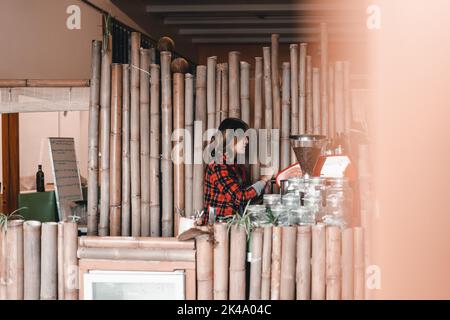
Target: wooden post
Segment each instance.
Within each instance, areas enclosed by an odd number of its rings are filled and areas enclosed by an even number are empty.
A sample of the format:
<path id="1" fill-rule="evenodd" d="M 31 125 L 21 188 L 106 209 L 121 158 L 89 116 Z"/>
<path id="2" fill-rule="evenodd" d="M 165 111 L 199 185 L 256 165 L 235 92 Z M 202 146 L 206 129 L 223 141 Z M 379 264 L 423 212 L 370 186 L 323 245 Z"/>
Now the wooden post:
<path id="1" fill-rule="evenodd" d="M 97 217 L 98 211 L 98 155 L 99 151 L 98 146 L 98 129 L 100 97 L 100 83 L 101 61 L 101 53 L 102 41 L 93 40 L 91 48 L 91 68 L 90 91 L 89 119 L 88 146 L 88 203 L 87 207 L 88 227 L 88 235 L 96 235 L 98 231 L 98 221 Z"/>
<path id="2" fill-rule="evenodd" d="M 121 236 L 131 236 L 131 188 L 130 163 L 130 86 L 129 65 L 125 63 L 122 67 L 122 193 L 121 197 L 122 199 L 121 210 L 122 208 L 121 217 Z"/>
<path id="3" fill-rule="evenodd" d="M 272 151 L 271 134 L 271 129 L 273 128 L 272 99 L 271 71 L 271 62 L 270 47 L 263 47 L 263 51 L 264 85 L 264 101 L 265 105 L 264 112 L 264 128 L 267 129 L 267 153 L 272 158 L 270 162 L 266 161 L 266 166 L 273 167 L 274 163 L 273 162 L 274 155 Z"/>
<path id="4" fill-rule="evenodd" d="M 307 127 L 307 46 L 309 46 L 305 43 L 300 43 L 300 50 L 299 73 L 299 134 L 304 134 L 308 131 L 306 129 Z"/>
<path id="5" fill-rule="evenodd" d="M 354 238 L 354 296 L 355 300 L 365 300 L 365 264 L 364 260 L 365 255 L 364 250 L 364 229 L 360 227 L 353 228 Z"/>
<path id="6" fill-rule="evenodd" d="M 229 281 L 229 300 L 245 300 L 246 288 L 246 273 L 245 269 L 246 265 L 246 234 L 245 230 L 242 226 L 236 225 L 232 225 L 230 235 L 230 251 L 231 253 L 230 258 Z"/>
<path id="7" fill-rule="evenodd" d="M 282 240 L 281 263 L 281 270 L 280 293 L 280 300 L 294 300 L 296 293 L 295 288 L 296 280 L 295 282 L 296 274 L 296 258 L 297 226 L 290 226 L 288 227 L 282 227 Z"/>
<path id="8" fill-rule="evenodd" d="M 99 228 L 98 232 L 100 236 L 104 236 L 108 235 L 109 227 L 110 186 L 109 165 L 109 158 L 110 154 L 109 150 L 110 130 L 110 115 L 111 93 L 111 68 L 112 54 L 111 50 L 112 46 L 112 38 L 111 35 L 108 39 L 108 45 L 106 45 L 102 51 L 100 98 L 100 177 L 101 181 L 100 186 L 100 215 Z"/>
<path id="9" fill-rule="evenodd" d="M 216 82 L 215 85 L 215 115 L 215 128 L 218 128 L 220 124 L 221 120 L 221 110 L 222 90 L 222 64 L 217 64 L 216 67 L 216 74 L 215 78 Z"/>
<path id="10" fill-rule="evenodd" d="M 312 57 L 307 55 L 306 60 L 306 133 L 309 134 L 313 134 L 314 127 L 313 126 L 313 86 L 312 63 Z"/>
<path id="11" fill-rule="evenodd" d="M 149 49 L 140 48 L 140 71 L 139 75 L 140 83 L 140 95 L 139 99 L 140 103 L 140 152 L 141 204 L 141 230 L 140 232 L 141 236 L 150 236 L 150 194 L 151 190 L 150 179 L 150 82 L 149 72 L 150 70 L 150 53 Z"/>
<path id="12" fill-rule="evenodd" d="M 271 34 L 271 69 L 272 89 L 273 117 L 272 128 L 280 130 L 281 126 L 281 110 L 280 87 L 280 82 L 278 58 L 279 56 L 279 34 Z M 275 173 L 279 171 L 280 162 L 279 159 L 280 157 L 279 152 L 272 152 L 272 166 L 275 170 Z M 276 144 L 279 145 L 279 141 L 277 138 Z M 271 139 L 275 139 L 272 136 Z"/>
<path id="13" fill-rule="evenodd" d="M 342 135 L 345 131 L 345 108 L 344 85 L 344 65 L 342 61 L 337 61 L 335 65 L 335 89 L 334 100 L 335 114 L 334 112 L 335 118 L 335 125 L 336 135 Z"/>
<path id="14" fill-rule="evenodd" d="M 184 149 L 185 183 L 185 213 L 186 217 L 190 217 L 194 214 L 193 207 L 193 133 L 194 111 L 194 80 L 192 74 L 186 73 L 185 76 L 185 127 L 186 133 Z"/>
<path id="15" fill-rule="evenodd" d="M 152 64 L 151 67 L 150 83 L 151 88 L 150 121 L 150 186 L 150 215 L 151 237 L 159 237 L 161 233 L 160 226 L 160 148 L 160 84 L 159 80 L 160 74 L 160 66 L 156 64 Z"/>
<path id="16" fill-rule="evenodd" d="M 313 76 L 313 129 L 313 133 L 317 135 L 321 135 L 321 116 L 320 95 L 320 69 L 318 68 L 313 68 L 312 72 Z"/>
<path id="17" fill-rule="evenodd" d="M 341 229 L 337 226 L 328 226 L 326 229 L 326 300 L 341 300 Z"/>
<path id="18" fill-rule="evenodd" d="M 8 300 L 24 300 L 24 243 L 23 220 L 11 220 L 7 222 L 6 240 L 7 244 L 6 253 L 7 258 L 6 263 L 6 276 L 7 281 L 6 286 L 6 296 Z"/>
<path id="19" fill-rule="evenodd" d="M 121 147 L 122 113 L 122 66 L 119 64 L 112 64 L 111 104 L 111 116 L 110 151 L 110 213 L 109 217 L 110 227 L 109 234 L 112 236 L 117 236 L 121 235 L 121 189 L 122 185 L 121 176 Z"/>
<path id="20" fill-rule="evenodd" d="M 262 126 L 262 121 L 263 115 L 262 111 L 263 105 L 263 95 L 262 91 L 263 79 L 263 62 L 262 57 L 255 57 L 255 77 L 254 90 L 255 88 L 254 95 L 254 116 L 253 127 L 258 133 Z M 260 163 L 258 155 L 254 154 L 256 159 L 252 159 L 255 164 L 252 167 L 252 181 L 255 182 L 259 179 L 260 175 Z"/>
<path id="21" fill-rule="evenodd" d="M 37 221 L 30 221 L 23 222 L 23 241 L 24 247 L 23 251 L 24 255 L 23 259 L 24 263 L 24 300 L 39 300 L 40 296 L 41 260 L 40 262 L 41 252 L 41 222 Z"/>
<path id="22" fill-rule="evenodd" d="M 282 105 L 281 114 L 282 118 L 281 135 L 281 159 L 280 163 L 282 168 L 286 168 L 290 165 L 291 161 L 290 154 L 290 141 L 289 137 L 290 133 L 291 114 L 290 101 L 291 98 L 290 93 L 290 78 L 291 72 L 290 63 L 286 62 L 281 66 L 283 70 L 282 75 L 283 82 L 282 83 Z"/>
<path id="23" fill-rule="evenodd" d="M 299 67 L 298 44 L 290 44 L 290 62 L 291 68 L 290 95 L 291 99 L 290 122 L 290 135 L 299 135 L 299 126 L 300 122 L 299 115 Z M 297 162 L 295 155 L 292 151 L 291 155 L 290 164 Z M 283 169 L 284 168 L 282 164 Z"/>
<path id="24" fill-rule="evenodd" d="M 331 140 L 335 137 L 335 127 L 334 96 L 334 68 L 333 64 L 329 64 L 328 80 L 329 102 L 328 121 L 329 127 L 328 131 L 328 135 Z"/>
<path id="25" fill-rule="evenodd" d="M 65 295 L 64 291 L 65 287 L 64 282 L 64 222 L 59 222 L 58 225 L 58 244 L 57 258 L 58 262 L 57 267 L 58 271 L 57 275 L 58 281 L 58 300 L 63 300 L 65 299 Z"/>
<path id="26" fill-rule="evenodd" d="M 321 112 L 321 134 L 327 137 L 328 133 L 328 120 L 329 122 L 328 113 L 328 83 L 328 30 L 327 23 L 321 23 L 320 27 L 321 31 L 320 44 L 320 56 L 321 60 L 320 75 L 320 82 L 321 104 L 320 108 Z"/>
<path id="27" fill-rule="evenodd" d="M 58 252 L 58 223 L 52 222 L 47 222 L 42 224 L 41 231 L 42 229 L 41 240 L 41 257 L 40 280 L 41 284 L 40 289 L 40 300 L 56 300 L 58 295 L 57 288 L 57 283 L 58 262 L 57 258 Z"/>
<path id="28" fill-rule="evenodd" d="M 244 61 L 240 61 L 240 88 L 241 110 L 241 119 L 246 123 L 250 125 L 250 64 Z"/>
<path id="29" fill-rule="evenodd" d="M 215 114 L 216 92 L 216 67 L 217 59 L 216 55 L 211 57 L 208 57 L 207 62 L 207 128 L 212 130 L 215 126 Z"/>
<path id="30" fill-rule="evenodd" d="M 197 300 L 213 300 L 213 247 L 212 243 L 209 238 L 209 235 L 203 235 L 196 238 L 197 260 Z"/>
<path id="31" fill-rule="evenodd" d="M 299 226 L 297 229 L 297 254 L 296 277 L 296 300 L 311 300 L 311 226 Z"/>
<path id="32" fill-rule="evenodd" d="M 229 95 L 229 91 L 228 84 L 229 86 L 228 79 L 228 73 L 229 75 L 228 67 L 228 63 L 222 63 L 221 66 L 222 66 L 221 71 L 222 82 L 221 97 L 221 117 L 220 121 L 222 121 L 226 118 L 228 117 Z"/>
<path id="33" fill-rule="evenodd" d="M 162 236 L 168 237 L 173 235 L 173 166 L 171 156 L 172 142 L 171 144 L 172 124 L 172 103 L 171 80 L 170 63 L 171 65 L 171 52 L 167 51 L 163 51 L 161 54 L 161 88 L 162 98 L 161 102 L 162 136 L 162 153 L 161 168 L 162 190 Z"/>
<path id="34" fill-rule="evenodd" d="M 228 225 L 225 223 L 214 223 L 214 237 L 216 242 L 214 248 L 214 263 L 213 261 L 214 269 L 214 300 L 228 300 L 228 286 L 229 254 L 229 238 Z"/>
<path id="35" fill-rule="evenodd" d="M 281 256 L 282 234 L 282 227 L 274 226 L 272 234 L 272 251 L 271 274 L 271 300 L 280 300 L 280 291 L 281 269 Z"/>
<path id="36" fill-rule="evenodd" d="M 351 127 L 352 123 L 352 113 L 351 98 L 350 77 L 350 63 L 349 61 L 343 61 L 344 73 L 344 110 L 345 114 L 344 119 L 345 117 L 345 133 L 348 135 L 350 132 Z"/>
<path id="37" fill-rule="evenodd" d="M 141 202 L 140 161 L 140 115 L 139 94 L 140 96 L 139 76 L 140 56 L 139 51 L 141 39 L 140 33 L 136 32 L 131 32 L 131 46 L 130 95 L 130 155 L 131 177 L 131 234 L 134 236 L 139 236 L 141 232 Z"/>
<path id="38" fill-rule="evenodd" d="M 64 258 L 64 292 L 65 300 L 78 300 L 78 261 L 77 257 L 78 237 L 78 227 L 76 222 L 64 222 L 64 237 L 63 241 L 64 251 L 63 250 Z"/>
<path id="39" fill-rule="evenodd" d="M 252 233 L 252 238 L 251 259 L 250 282 L 249 300 L 261 300 L 261 280 L 262 262 L 263 240 L 263 228 L 256 228 Z"/>
<path id="40" fill-rule="evenodd" d="M 325 225 L 320 223 L 312 227 L 312 252 L 311 269 L 312 273 L 311 282 L 311 300 L 325 300 L 325 289 L 326 283 L 325 279 L 326 269 L 325 261 L 326 257 L 326 230 Z"/>
<path id="41" fill-rule="evenodd" d="M 354 248 L 353 229 L 349 228 L 342 231 L 342 300 L 354 300 L 354 265 L 353 252 Z"/>
<path id="42" fill-rule="evenodd" d="M 270 300 L 271 270 L 271 265 L 272 243 L 272 232 L 273 226 L 267 226 L 263 228 L 264 232 L 263 237 L 263 249 L 262 256 L 261 289 L 261 300 Z"/>
<path id="43" fill-rule="evenodd" d="M 231 51 L 233 52 L 229 52 L 228 60 L 229 70 L 229 108 L 228 115 L 229 117 L 240 118 L 241 114 L 241 110 L 239 102 L 240 102 L 239 85 L 240 74 L 239 70 L 240 64 L 240 52 L 236 51 Z"/>

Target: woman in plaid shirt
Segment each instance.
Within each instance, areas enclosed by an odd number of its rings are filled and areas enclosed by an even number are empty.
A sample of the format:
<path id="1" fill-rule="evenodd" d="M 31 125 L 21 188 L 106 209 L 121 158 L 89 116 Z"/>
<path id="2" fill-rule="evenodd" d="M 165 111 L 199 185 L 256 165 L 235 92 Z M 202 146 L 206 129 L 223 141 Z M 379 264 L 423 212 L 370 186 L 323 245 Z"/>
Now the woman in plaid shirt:
<path id="1" fill-rule="evenodd" d="M 243 135 L 239 136 L 238 132 L 244 133 L 250 127 L 243 121 L 236 118 L 226 118 L 221 124 L 211 146 L 218 146 L 212 154 L 214 159 L 208 166 L 205 173 L 204 182 L 204 198 L 205 222 L 207 221 L 210 208 L 215 208 L 216 212 L 216 217 L 223 217 L 232 215 L 238 212 L 244 208 L 248 201 L 259 196 L 263 191 L 265 186 L 272 176 L 263 176 L 255 183 L 249 186 L 248 180 L 245 173 L 245 168 L 243 164 L 237 163 L 237 159 L 242 158 L 245 154 L 246 147 L 248 143 L 248 138 Z M 221 145 L 224 139 L 227 143 Z"/>

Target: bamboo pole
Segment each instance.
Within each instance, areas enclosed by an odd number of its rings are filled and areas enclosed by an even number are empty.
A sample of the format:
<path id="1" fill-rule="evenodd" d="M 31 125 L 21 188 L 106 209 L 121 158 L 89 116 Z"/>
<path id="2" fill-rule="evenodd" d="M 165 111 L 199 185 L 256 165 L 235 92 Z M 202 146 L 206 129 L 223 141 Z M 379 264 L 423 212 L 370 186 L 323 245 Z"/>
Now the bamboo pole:
<path id="1" fill-rule="evenodd" d="M 23 226 L 24 220 L 9 220 L 7 224 L 6 241 L 7 245 L 6 252 L 7 259 L 6 264 L 7 281 L 6 282 L 6 296 L 8 300 L 24 300 L 24 257 Z"/>
<path id="2" fill-rule="evenodd" d="M 217 64 L 216 66 L 216 70 L 215 81 L 216 79 L 215 88 L 215 128 L 218 128 L 221 122 L 221 110 L 222 90 L 222 64 Z"/>
<path id="3" fill-rule="evenodd" d="M 250 124 L 250 64 L 244 61 L 240 61 L 240 88 L 241 110 L 241 118 L 245 123 Z"/>
<path id="4" fill-rule="evenodd" d="M 67 87 L 65 88 L 74 87 L 88 87 L 90 86 L 90 82 L 89 80 L 79 79 L 67 80 L 69 79 L 27 79 L 26 82 L 26 86 L 29 87 Z"/>
<path id="5" fill-rule="evenodd" d="M 65 298 L 64 285 L 64 223 L 59 221 L 58 225 L 57 256 L 58 263 L 57 264 L 58 274 L 57 272 L 58 296 L 58 300 L 64 300 Z"/>
<path id="6" fill-rule="evenodd" d="M 58 295 L 57 288 L 57 281 L 58 263 L 57 259 L 58 251 L 58 223 L 52 222 L 42 223 L 41 231 L 42 229 L 41 240 L 41 258 L 40 279 L 41 283 L 40 292 L 40 300 L 56 300 Z"/>
<path id="7" fill-rule="evenodd" d="M 295 295 L 296 293 L 295 288 L 296 280 L 295 282 L 296 274 L 296 250 L 297 226 L 290 226 L 288 227 L 282 227 L 282 235 L 281 266 L 280 296 L 280 300 L 295 300 Z"/>
<path id="8" fill-rule="evenodd" d="M 193 176 L 193 211 L 203 211 L 203 152 L 203 135 L 206 125 L 206 66 L 199 65 L 201 66 L 197 66 L 196 79 L 196 84 L 195 119 L 196 121 L 194 129 L 194 153 Z"/>
<path id="9" fill-rule="evenodd" d="M 160 151 L 160 84 L 159 80 L 160 74 L 160 66 L 156 64 L 151 64 L 150 69 L 151 74 L 150 77 L 151 94 L 150 113 L 150 178 L 150 217 L 151 237 L 159 237 L 161 233 L 160 226 Z"/>
<path id="10" fill-rule="evenodd" d="M 209 235 L 203 235 L 196 238 L 197 264 L 197 300 L 212 300 L 213 298 L 213 246 L 209 237 Z"/>
<path id="11" fill-rule="evenodd" d="M 290 135 L 299 135 L 299 126 L 300 122 L 299 115 L 299 67 L 298 44 L 290 44 L 290 59 L 291 71 L 290 94 L 291 99 L 290 122 Z M 290 164 L 297 162 L 297 160 L 294 153 L 291 152 Z M 283 165 L 282 168 L 286 168 Z"/>
<path id="12" fill-rule="evenodd" d="M 109 218 L 110 226 L 109 235 L 114 236 L 119 236 L 121 233 L 121 189 L 122 185 L 121 176 L 121 147 L 122 113 L 122 65 L 118 64 L 112 64 L 111 104 L 111 123 L 110 146 L 110 214 Z"/>
<path id="13" fill-rule="evenodd" d="M 149 47 L 150 59 L 150 65 L 155 64 L 156 64 L 156 49 L 155 47 L 151 47 L 150 49 Z"/>
<path id="14" fill-rule="evenodd" d="M 320 78 L 321 108 L 320 106 L 321 114 L 321 134 L 328 137 L 328 123 L 329 119 L 328 112 L 329 105 L 328 104 L 328 67 L 328 30 L 327 23 L 321 23 L 320 26 L 321 33 L 320 40 L 320 55 L 321 61 L 320 74 Z"/>
<path id="15" fill-rule="evenodd" d="M 254 100 L 254 116 L 253 127 L 258 133 L 262 126 L 262 121 L 263 115 L 262 111 L 263 97 L 262 89 L 263 77 L 263 61 L 262 57 L 255 57 L 255 67 Z M 260 163 L 258 155 L 254 154 L 252 170 L 252 181 L 255 182 L 259 179 L 260 175 Z"/>
<path id="16" fill-rule="evenodd" d="M 139 76 L 140 82 L 140 95 L 139 99 L 140 103 L 140 159 L 141 203 L 141 230 L 140 232 L 141 236 L 150 236 L 150 194 L 151 190 L 150 179 L 150 85 L 149 83 L 150 79 L 149 75 L 150 69 L 150 50 L 141 48 L 140 51 L 140 72 Z"/>
<path id="17" fill-rule="evenodd" d="M 337 226 L 328 226 L 326 229 L 326 300 L 341 300 L 341 229 Z"/>
<path id="18" fill-rule="evenodd" d="M 160 237 L 99 237 L 83 236 L 78 239 L 79 247 L 98 248 L 123 248 L 160 249 L 195 249 L 194 241 L 179 241 L 172 237 L 168 238 Z"/>
<path id="19" fill-rule="evenodd" d="M 121 208 L 122 209 L 121 216 L 121 236 L 131 236 L 131 196 L 130 157 L 130 88 L 129 65 L 125 63 L 122 67 L 122 141 L 122 190 L 121 201 L 122 199 Z"/>
<path id="20" fill-rule="evenodd" d="M 100 94 L 100 177 L 101 181 L 100 186 L 100 218 L 98 232 L 100 236 L 108 235 L 109 219 L 109 207 L 110 203 L 109 194 L 110 190 L 109 171 L 109 157 L 110 121 L 111 88 L 111 68 L 112 54 L 111 50 L 112 46 L 112 38 L 111 35 L 108 39 L 108 43 L 102 51 L 101 75 Z"/>
<path id="21" fill-rule="evenodd" d="M 132 32 L 131 34 L 130 85 L 130 149 L 131 201 L 131 234 L 134 236 L 139 236 L 141 232 L 141 207 L 140 156 L 140 107 L 139 99 L 140 93 L 139 76 L 140 56 L 139 51 L 141 39 L 140 33 L 136 32 Z"/>
<path id="22" fill-rule="evenodd" d="M 344 65 L 342 61 L 337 61 L 335 65 L 335 92 L 334 97 L 335 105 L 334 103 L 335 111 L 335 125 L 336 135 L 342 135 L 345 131 L 345 108 L 344 85 Z"/>
<path id="23" fill-rule="evenodd" d="M 263 47 L 263 58 L 264 80 L 264 101 L 265 105 L 264 122 L 264 128 L 267 129 L 267 152 L 272 158 L 270 162 L 264 165 L 271 167 L 274 165 L 274 160 L 273 162 L 274 155 L 272 151 L 271 136 L 271 129 L 273 128 L 272 99 L 271 71 L 270 51 L 270 47 Z"/>
<path id="24" fill-rule="evenodd" d="M 325 245 L 326 241 L 326 229 L 324 224 L 320 223 L 312 227 L 312 247 L 311 270 L 311 300 L 325 300 L 325 289 L 326 283 L 325 279 L 326 269 L 325 261 L 326 257 L 326 249 Z"/>
<path id="25" fill-rule="evenodd" d="M 64 255 L 63 259 L 64 271 L 63 269 L 64 279 L 64 294 L 65 300 L 78 300 L 78 262 L 77 258 L 78 236 L 78 227 L 76 222 L 64 222 L 64 228 L 63 243 L 64 249 L 63 253 Z"/>
<path id="26" fill-rule="evenodd" d="M 233 52 L 229 52 L 228 60 L 229 72 L 229 87 L 228 85 L 229 93 L 229 103 L 228 108 L 229 106 L 228 115 L 230 117 L 237 118 L 241 118 L 240 95 L 239 90 L 240 88 L 239 83 L 240 75 L 239 77 L 240 71 L 239 72 L 240 62 L 240 52 L 236 51 L 231 51 Z"/>
<path id="27" fill-rule="evenodd" d="M 113 260 L 129 260 L 152 261 L 195 261 L 195 250 L 174 249 L 158 248 L 153 248 L 150 250 L 146 248 L 94 248 L 80 247 L 77 252 L 78 259 L 90 259 Z"/>
<path id="28" fill-rule="evenodd" d="M 365 300 L 365 271 L 364 254 L 365 256 L 364 249 L 364 229 L 360 227 L 353 228 L 354 238 L 354 300 Z"/>
<path id="29" fill-rule="evenodd" d="M 0 79 L 0 88 L 11 88 L 22 87 L 26 87 L 27 85 L 27 80 L 13 79 Z"/>
<path id="30" fill-rule="evenodd" d="M 333 139 L 335 136 L 335 113 L 334 108 L 335 110 L 334 103 L 335 105 L 334 98 L 334 68 L 333 64 L 329 64 L 328 81 L 329 101 L 328 122 L 329 126 L 328 133 L 330 139 Z"/>
<path id="31" fill-rule="evenodd" d="M 263 240 L 263 228 L 256 228 L 252 233 L 252 238 L 251 259 L 250 282 L 249 300 L 261 300 L 261 284 L 262 276 L 261 278 L 262 264 Z"/>
<path id="32" fill-rule="evenodd" d="M 215 114 L 216 92 L 215 86 L 216 84 L 216 71 L 217 57 L 213 56 L 207 58 L 207 128 L 212 130 L 215 126 Z"/>
<path id="33" fill-rule="evenodd" d="M 241 226 L 237 225 L 232 225 L 230 235 L 230 252 L 232 253 L 230 256 L 229 283 L 229 300 L 245 300 L 246 296 L 246 269 L 245 271 L 246 263 L 246 233 L 245 229 Z"/>
<path id="34" fill-rule="evenodd" d="M 308 84 L 307 79 L 307 43 L 302 43 L 300 44 L 299 76 L 299 134 L 305 134 L 307 131 L 307 88 Z"/>
<path id="35" fill-rule="evenodd" d="M 297 229 L 297 254 L 296 277 L 296 300 L 310 300 L 311 296 L 311 226 L 299 226 Z"/>
<path id="36" fill-rule="evenodd" d="M 272 250 L 271 273 L 271 300 L 280 300 L 280 293 L 281 271 L 281 257 L 282 235 L 282 227 L 274 226 L 272 233 Z"/>
<path id="37" fill-rule="evenodd" d="M 313 68 L 312 70 L 313 84 L 313 101 L 312 105 L 313 109 L 313 133 L 317 135 L 321 135 L 321 117 L 320 94 L 320 69 L 318 68 Z"/>
<path id="38" fill-rule="evenodd" d="M 170 63 L 171 65 L 171 52 L 167 51 L 163 51 L 161 54 L 161 92 L 162 96 L 161 105 L 161 121 L 162 133 L 161 137 L 162 143 L 161 177 L 162 183 L 162 236 L 173 236 L 173 167 L 171 157 L 172 114 L 172 103 L 171 80 Z"/>
<path id="39" fill-rule="evenodd" d="M 220 121 L 222 121 L 226 118 L 228 117 L 228 110 L 229 102 L 228 104 L 229 94 L 229 89 L 228 87 L 229 83 L 228 76 L 229 72 L 228 67 L 228 63 L 222 63 L 221 74 L 222 79 L 221 84 L 222 82 L 221 97 L 221 117 Z"/>
<path id="40" fill-rule="evenodd" d="M 0 225 L 0 300 L 6 300 L 7 298 L 6 290 L 7 286 L 7 250 L 6 226 L 2 225 L 1 227 Z"/>
<path id="41" fill-rule="evenodd" d="M 272 112 L 273 112 L 272 127 L 274 129 L 281 129 L 281 107 L 280 88 L 279 61 L 279 34 L 271 34 L 271 72 L 272 94 L 273 99 L 272 100 L 273 107 Z M 275 172 L 279 172 L 280 160 L 280 156 L 279 151 L 272 155 L 272 167 L 274 168 Z M 280 142 L 278 137 L 275 142 L 278 146 Z M 274 139 L 272 135 L 270 139 Z M 280 150 L 280 148 L 277 149 Z"/>
<path id="42" fill-rule="evenodd" d="M 271 226 L 264 227 L 263 242 L 262 262 L 261 283 L 261 300 L 270 300 L 271 270 L 271 265 L 272 243 L 272 231 L 273 227 Z"/>
<path id="43" fill-rule="evenodd" d="M 23 223 L 23 242 L 24 246 L 23 251 L 24 255 L 23 259 L 24 263 L 24 300 L 39 300 L 40 296 L 40 281 L 41 269 L 40 271 L 41 263 L 40 259 L 41 253 L 41 222 L 35 221 L 27 221 Z"/>
<path id="44" fill-rule="evenodd" d="M 307 55 L 306 60 L 306 120 L 306 133 L 309 134 L 313 134 L 313 129 L 314 131 L 313 124 L 313 86 L 312 63 L 312 57 Z"/>
<path id="45" fill-rule="evenodd" d="M 282 118 L 281 135 L 281 157 L 280 162 L 281 168 L 286 168 L 290 165 L 291 161 L 290 154 L 290 141 L 289 137 L 290 133 L 291 112 L 290 103 L 291 96 L 290 95 L 290 80 L 291 70 L 289 61 L 282 64 L 282 80 L 283 78 L 282 87 L 282 105 L 281 114 Z"/>
<path id="46" fill-rule="evenodd" d="M 354 267 L 353 252 L 354 248 L 353 229 L 349 228 L 342 231 L 342 300 L 354 300 Z"/>
<path id="47" fill-rule="evenodd" d="M 184 151 L 185 181 L 185 216 L 190 217 L 194 215 L 193 206 L 193 132 L 194 110 L 194 80 L 192 74 L 186 73 L 185 76 L 185 124 L 184 124 L 186 132 Z"/>
<path id="48" fill-rule="evenodd" d="M 348 135 L 350 132 L 351 127 L 352 123 L 352 113 L 351 98 L 350 77 L 350 63 L 349 61 L 343 61 L 344 73 L 344 110 L 345 114 L 344 119 L 345 117 L 345 133 Z"/>
<path id="49" fill-rule="evenodd" d="M 216 242 L 214 248 L 214 263 L 213 261 L 214 269 L 214 300 L 228 300 L 228 281 L 229 259 L 229 240 L 228 225 L 225 223 L 214 223 L 214 237 Z"/>
<path id="50" fill-rule="evenodd" d="M 91 55 L 91 68 L 90 95 L 89 116 L 88 149 L 88 205 L 87 209 L 88 225 L 88 235 L 96 235 L 98 226 L 97 216 L 98 212 L 98 155 L 99 151 L 98 146 L 98 130 L 100 95 L 100 82 L 101 60 L 101 51 L 102 41 L 92 40 Z"/>

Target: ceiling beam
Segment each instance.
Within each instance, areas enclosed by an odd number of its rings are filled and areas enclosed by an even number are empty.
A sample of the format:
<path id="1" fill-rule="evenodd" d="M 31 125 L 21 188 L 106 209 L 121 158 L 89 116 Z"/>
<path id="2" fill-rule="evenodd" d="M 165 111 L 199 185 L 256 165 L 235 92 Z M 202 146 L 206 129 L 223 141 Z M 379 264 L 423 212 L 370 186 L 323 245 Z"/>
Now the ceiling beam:
<path id="1" fill-rule="evenodd" d="M 268 37 L 196 37 L 192 38 L 192 43 L 195 44 L 256 44 L 270 44 L 271 40 L 270 36 Z M 306 36 L 302 37 L 280 37 L 280 43 L 317 43 L 320 41 L 320 37 L 310 36 Z M 345 37 L 347 38 L 342 37 L 338 38 L 329 38 L 329 43 L 363 43 L 367 41 L 364 37 L 353 38 Z"/>
<path id="2" fill-rule="evenodd" d="M 260 25 L 271 24 L 318 24 L 322 22 L 325 22 L 329 24 L 337 23 L 349 25 L 347 24 L 362 24 L 366 21 L 359 19 L 360 20 L 349 18 L 345 20 L 340 17 L 278 17 L 274 18 L 269 16 L 265 17 L 213 17 L 215 18 L 207 17 L 176 17 L 170 16 L 163 19 L 164 24 L 169 25 L 192 25 L 219 24 L 224 25 L 233 24 L 256 24 Z"/>
<path id="3" fill-rule="evenodd" d="M 179 34 L 182 35 L 232 35 L 255 34 L 261 34 L 266 35 L 274 33 L 281 34 L 320 34 L 320 28 L 241 28 L 237 27 L 235 28 L 191 28 L 183 28 L 179 29 Z M 329 34 L 355 34 L 362 33 L 359 31 L 365 29 L 347 28 L 334 28 L 329 30 Z"/>

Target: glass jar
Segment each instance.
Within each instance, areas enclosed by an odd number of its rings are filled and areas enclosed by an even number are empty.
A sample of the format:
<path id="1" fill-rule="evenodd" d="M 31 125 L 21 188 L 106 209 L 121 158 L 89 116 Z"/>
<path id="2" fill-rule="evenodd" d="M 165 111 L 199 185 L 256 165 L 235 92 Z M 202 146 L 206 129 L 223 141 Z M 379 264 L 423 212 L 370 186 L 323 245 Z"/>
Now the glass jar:
<path id="1" fill-rule="evenodd" d="M 299 207 L 301 208 L 291 210 L 291 221 L 295 221 L 295 224 L 302 225 L 314 225 L 316 222 L 316 217 L 313 211 L 308 209 L 307 207 Z"/>
<path id="2" fill-rule="evenodd" d="M 281 203 L 285 206 L 286 206 L 290 209 L 294 209 L 300 207 L 300 195 L 293 193 L 289 193 L 287 194 L 286 194 L 281 197 Z"/>
<path id="3" fill-rule="evenodd" d="M 247 209 L 247 213 L 253 226 L 258 227 L 262 226 L 265 223 L 266 219 L 267 210 L 265 205 L 249 205 Z"/>
<path id="4" fill-rule="evenodd" d="M 348 223 L 352 213 L 353 207 L 353 198 L 352 189 L 347 178 L 333 178 L 328 180 L 328 186 L 326 190 L 326 203 L 325 210 L 326 214 L 323 218 L 323 221 L 328 224 L 334 225 L 338 225 L 344 227 Z"/>
<path id="5" fill-rule="evenodd" d="M 289 209 L 287 206 L 280 204 L 272 206 L 271 206 L 267 209 L 271 211 L 267 215 L 272 217 L 266 222 L 270 223 L 270 222 L 275 225 L 284 225 L 286 222 L 288 218 Z"/>
<path id="6" fill-rule="evenodd" d="M 264 194 L 263 197 L 263 203 L 266 207 L 278 204 L 281 204 L 281 195 L 279 194 Z"/>

